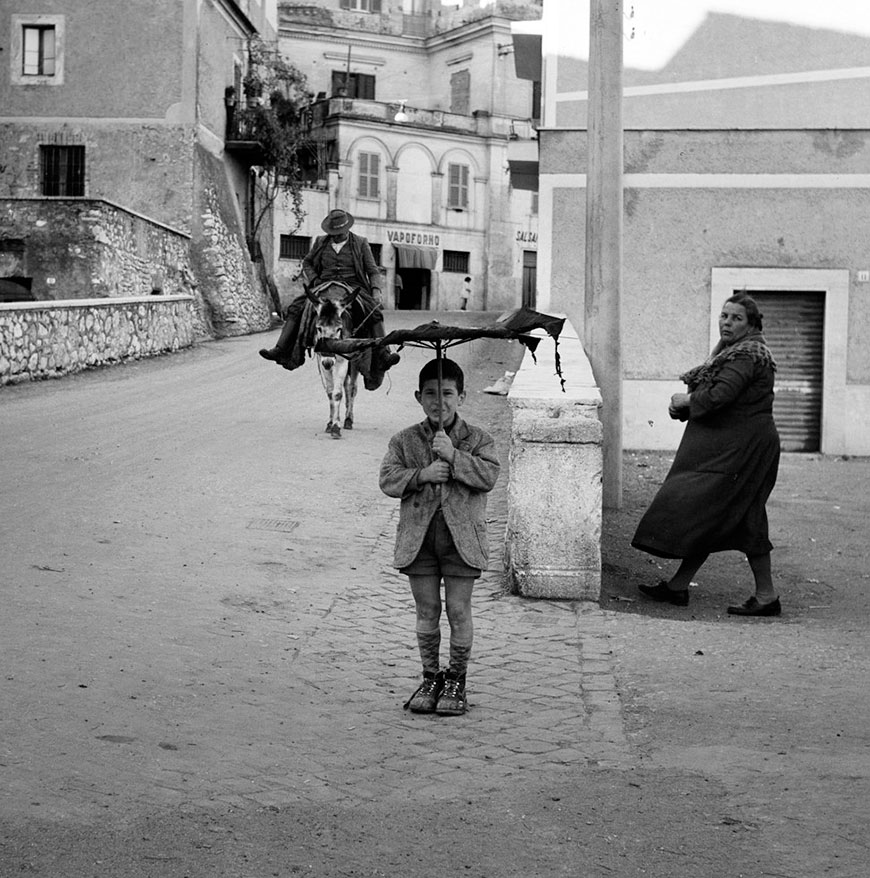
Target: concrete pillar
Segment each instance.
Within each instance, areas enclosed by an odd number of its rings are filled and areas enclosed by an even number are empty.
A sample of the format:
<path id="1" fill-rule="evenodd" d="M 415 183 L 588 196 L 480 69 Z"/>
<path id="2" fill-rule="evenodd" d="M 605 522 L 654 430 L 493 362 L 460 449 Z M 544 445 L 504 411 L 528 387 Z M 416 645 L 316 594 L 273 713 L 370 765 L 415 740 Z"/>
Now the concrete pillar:
<path id="1" fill-rule="evenodd" d="M 586 237 L 585 346 L 603 397 L 602 416 L 604 431 L 604 506 L 619 509 L 622 501 L 622 383 L 621 324 L 623 199 L 622 58 L 622 0 L 592 0 L 590 7 L 590 32 L 588 126 L 588 144 L 589 158 L 587 184 Z"/>

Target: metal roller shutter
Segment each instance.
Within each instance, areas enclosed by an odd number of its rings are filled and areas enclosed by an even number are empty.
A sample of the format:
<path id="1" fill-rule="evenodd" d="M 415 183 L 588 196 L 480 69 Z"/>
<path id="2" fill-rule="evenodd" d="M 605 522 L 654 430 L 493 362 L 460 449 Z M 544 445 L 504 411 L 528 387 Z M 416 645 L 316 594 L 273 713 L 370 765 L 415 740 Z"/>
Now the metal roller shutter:
<path id="1" fill-rule="evenodd" d="M 784 451 L 813 452 L 820 450 L 823 377 L 824 308 L 824 292 L 748 292 L 755 299 L 763 316 L 764 334 L 777 362 L 774 410 L 774 416 Z"/>

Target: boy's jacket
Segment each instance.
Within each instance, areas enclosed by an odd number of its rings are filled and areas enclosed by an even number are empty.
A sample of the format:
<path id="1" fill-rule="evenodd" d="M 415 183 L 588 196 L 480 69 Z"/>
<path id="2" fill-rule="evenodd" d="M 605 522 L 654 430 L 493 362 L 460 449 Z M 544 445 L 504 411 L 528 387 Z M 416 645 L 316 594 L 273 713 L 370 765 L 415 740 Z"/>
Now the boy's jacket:
<path id="1" fill-rule="evenodd" d="M 499 474 L 500 466 L 494 441 L 484 430 L 470 425 L 458 417 L 449 436 L 456 450 L 451 480 L 439 486 L 429 483 L 417 485 L 417 473 L 433 461 L 432 442 L 435 433 L 427 420 L 398 432 L 391 438 L 387 453 L 381 465 L 379 483 L 382 491 L 389 496 L 401 498 L 400 515 L 393 566 L 400 568 L 409 565 L 418 554 L 433 516 L 440 504 L 447 525 L 460 555 L 469 566 L 485 570 L 488 562 L 488 539 L 485 514 L 487 494 L 494 486 Z"/>

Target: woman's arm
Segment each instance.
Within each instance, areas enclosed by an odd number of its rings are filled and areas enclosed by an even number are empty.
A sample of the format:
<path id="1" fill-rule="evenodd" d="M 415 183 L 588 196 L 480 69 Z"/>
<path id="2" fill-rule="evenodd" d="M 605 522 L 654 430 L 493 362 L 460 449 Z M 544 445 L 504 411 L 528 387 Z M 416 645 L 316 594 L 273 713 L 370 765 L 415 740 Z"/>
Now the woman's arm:
<path id="1" fill-rule="evenodd" d="M 756 364 L 749 356 L 739 356 L 727 362 L 711 381 L 696 389 L 690 394 L 689 411 L 689 419 L 697 419 L 733 404 L 755 380 Z"/>

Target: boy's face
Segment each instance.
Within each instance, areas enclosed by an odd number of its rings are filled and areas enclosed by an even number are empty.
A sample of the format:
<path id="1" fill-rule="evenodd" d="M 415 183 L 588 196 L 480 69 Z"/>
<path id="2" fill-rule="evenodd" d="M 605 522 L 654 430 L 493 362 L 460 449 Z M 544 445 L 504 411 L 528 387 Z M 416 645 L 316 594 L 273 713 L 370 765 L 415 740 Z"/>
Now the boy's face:
<path id="1" fill-rule="evenodd" d="M 442 383 L 442 393 L 441 408 L 442 420 L 445 427 L 449 426 L 452 422 L 460 405 L 464 402 L 465 392 L 459 393 L 455 380 L 445 378 Z M 439 420 L 438 391 L 438 383 L 436 378 L 424 382 L 422 388 L 415 392 L 415 397 L 425 412 L 431 425 L 437 428 Z"/>

